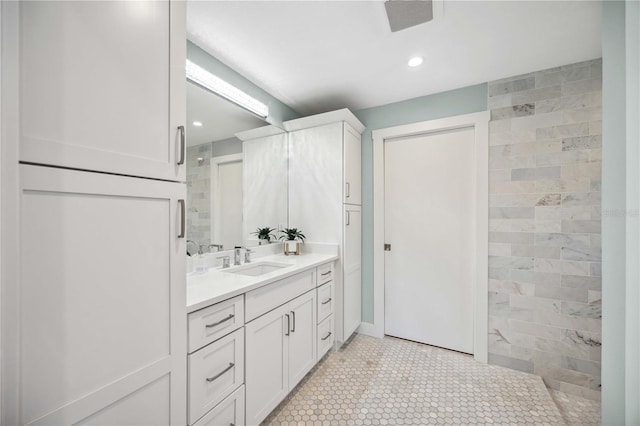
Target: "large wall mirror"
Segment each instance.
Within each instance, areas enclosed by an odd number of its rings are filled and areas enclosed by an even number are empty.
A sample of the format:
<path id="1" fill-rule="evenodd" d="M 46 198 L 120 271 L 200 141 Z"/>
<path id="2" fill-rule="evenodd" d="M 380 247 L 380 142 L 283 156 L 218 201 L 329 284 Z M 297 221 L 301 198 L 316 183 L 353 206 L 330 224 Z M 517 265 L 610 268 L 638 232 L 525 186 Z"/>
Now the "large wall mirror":
<path id="1" fill-rule="evenodd" d="M 188 201 L 187 236 L 189 240 L 204 246 L 205 251 L 229 250 L 236 246 L 255 246 L 260 241 L 252 233 L 259 227 L 283 228 L 287 226 L 287 201 L 288 151 L 286 134 L 272 125 L 267 132 L 260 132 L 271 135 L 255 138 L 243 137 L 244 141 L 237 138 L 235 134 L 269 125 L 265 121 L 248 111 L 192 82 L 187 80 L 187 195 Z M 196 245 L 189 245 L 189 253 L 194 254 L 197 250 Z"/>

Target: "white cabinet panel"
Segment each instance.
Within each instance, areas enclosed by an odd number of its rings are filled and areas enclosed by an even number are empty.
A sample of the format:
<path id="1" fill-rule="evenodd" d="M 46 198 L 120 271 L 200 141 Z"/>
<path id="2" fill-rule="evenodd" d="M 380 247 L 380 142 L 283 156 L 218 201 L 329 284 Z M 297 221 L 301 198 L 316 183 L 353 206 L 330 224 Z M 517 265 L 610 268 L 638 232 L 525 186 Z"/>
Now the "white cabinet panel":
<path id="1" fill-rule="evenodd" d="M 334 271 L 335 265 L 332 261 L 330 264 L 322 265 L 316 268 L 317 280 L 318 286 L 328 282 L 332 281 L 334 279 L 335 269 Z"/>
<path id="2" fill-rule="evenodd" d="M 170 413 L 170 376 L 166 375 L 152 383 L 151 383 L 96 413 L 78 423 L 79 425 L 104 426 L 122 425 L 126 419 L 126 424 L 135 425 L 144 425 L 153 426 L 170 424 L 171 420 Z"/>
<path id="3" fill-rule="evenodd" d="M 185 31 L 186 11 L 184 2 L 153 1 L 135 2 L 118 1 L 86 2 L 20 2 L 19 34 L 20 104 L 20 161 L 121 174 L 185 181 L 185 165 L 177 166 L 181 154 L 181 137 L 178 127 L 185 124 L 186 85 L 185 76 L 186 35 Z"/>
<path id="4" fill-rule="evenodd" d="M 316 316 L 316 290 L 313 289 L 280 307 L 254 320 L 246 325 L 246 424 L 255 425 L 260 424 L 315 364 L 317 359 L 316 350 L 317 345 L 316 338 L 317 327 Z"/>
<path id="5" fill-rule="evenodd" d="M 288 306 L 291 316 L 291 331 L 289 337 L 289 390 L 292 390 L 295 385 L 309 372 L 316 362 L 316 332 L 317 328 L 316 317 L 316 291 L 314 290 L 305 294 L 290 302 Z"/>
<path id="6" fill-rule="evenodd" d="M 230 393 L 244 382 L 244 327 L 232 333 L 190 355 L 189 356 L 189 424 L 192 424 L 214 407 Z"/>
<path id="7" fill-rule="evenodd" d="M 196 426 L 245 426 L 245 388 L 242 386 L 230 395 L 216 407 L 207 414 L 194 425 Z"/>
<path id="8" fill-rule="evenodd" d="M 315 270 L 309 270 L 275 282 L 271 284 L 246 293 L 245 298 L 245 321 L 249 321 L 273 309 L 314 288 L 315 286 Z"/>
<path id="9" fill-rule="evenodd" d="M 361 210 L 360 206 L 345 205 L 344 243 L 344 251 L 343 302 L 343 335 L 345 341 L 357 328 L 361 322 Z"/>
<path id="10" fill-rule="evenodd" d="M 42 417 L 43 423 L 73 423 L 89 416 L 93 406 L 97 411 L 169 374 L 170 394 L 171 422 L 180 423 L 185 421 L 186 363 L 185 241 L 177 237 L 180 230 L 180 210 L 178 200 L 186 195 L 184 185 L 180 184 L 34 166 L 21 165 L 20 170 L 21 199 L 20 290 L 20 343 L 19 350 L 21 422 L 27 423 Z M 143 418 L 146 414 L 122 412 L 120 423 L 128 423 L 128 418 Z"/>
<path id="11" fill-rule="evenodd" d="M 334 287 L 332 281 L 323 285 L 317 289 L 317 302 L 318 310 L 317 319 L 318 323 L 323 321 L 326 318 L 333 312 L 334 308 Z"/>
<path id="12" fill-rule="evenodd" d="M 245 362 L 246 376 L 245 380 L 246 388 L 246 422 L 250 425 L 258 425 L 279 403 L 289 393 L 288 380 L 288 349 L 287 340 L 290 333 L 290 317 L 284 315 L 288 312 L 286 305 L 266 314 L 245 325 L 246 335 L 246 355 Z"/>
<path id="13" fill-rule="evenodd" d="M 330 349 L 333 345 L 334 341 L 334 330 L 333 317 L 332 315 L 328 317 L 318 325 L 318 333 L 317 337 L 318 345 L 317 349 L 318 353 L 317 357 L 319 361 Z"/>
<path id="14" fill-rule="evenodd" d="M 361 205 L 361 135 L 357 132 L 348 124 L 344 122 L 344 139 L 343 143 L 344 151 L 344 196 L 343 203 L 348 204 Z"/>
<path id="15" fill-rule="evenodd" d="M 188 324 L 189 342 L 189 354 L 206 345 L 242 326 L 244 322 L 244 296 L 240 295 L 231 299 L 221 302 L 195 312 L 189 314 Z"/>

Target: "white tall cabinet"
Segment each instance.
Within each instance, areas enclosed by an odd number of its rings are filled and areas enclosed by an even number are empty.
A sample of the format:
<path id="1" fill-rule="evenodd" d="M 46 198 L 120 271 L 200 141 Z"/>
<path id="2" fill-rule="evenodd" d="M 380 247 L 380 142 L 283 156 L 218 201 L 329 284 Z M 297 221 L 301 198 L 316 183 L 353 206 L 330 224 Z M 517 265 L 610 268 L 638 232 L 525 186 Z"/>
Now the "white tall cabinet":
<path id="1" fill-rule="evenodd" d="M 340 259 L 336 262 L 335 281 L 335 323 L 336 341 L 340 344 L 347 340 L 361 323 L 361 135 L 365 126 L 348 110 L 344 109 L 285 122 L 285 128 L 289 133 L 289 226 L 300 228 L 311 242 L 340 244 Z"/>
<path id="2" fill-rule="evenodd" d="M 186 347 L 184 161 L 186 14 L 185 2 L 24 2 L 2 2 L 2 340 L 2 424 L 186 424 Z"/>

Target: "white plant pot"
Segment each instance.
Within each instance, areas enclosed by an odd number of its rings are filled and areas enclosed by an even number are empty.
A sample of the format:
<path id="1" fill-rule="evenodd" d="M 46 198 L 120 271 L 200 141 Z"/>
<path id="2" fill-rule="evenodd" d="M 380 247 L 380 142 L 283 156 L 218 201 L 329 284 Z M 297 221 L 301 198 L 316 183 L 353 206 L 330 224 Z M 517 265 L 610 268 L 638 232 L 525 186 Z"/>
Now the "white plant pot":
<path id="1" fill-rule="evenodd" d="M 287 255 L 293 254 L 294 255 L 299 255 L 300 253 L 300 248 L 301 242 L 299 241 L 285 240 L 283 246 L 284 244 L 284 254 Z"/>

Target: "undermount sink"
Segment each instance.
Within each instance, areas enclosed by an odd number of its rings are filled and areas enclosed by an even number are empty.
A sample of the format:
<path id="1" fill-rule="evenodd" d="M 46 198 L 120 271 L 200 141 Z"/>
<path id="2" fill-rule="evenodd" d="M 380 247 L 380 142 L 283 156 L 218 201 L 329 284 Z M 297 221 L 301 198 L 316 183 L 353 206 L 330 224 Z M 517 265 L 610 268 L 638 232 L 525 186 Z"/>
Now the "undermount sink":
<path id="1" fill-rule="evenodd" d="M 225 272 L 248 276 L 258 276 L 272 272 L 291 266 L 290 264 L 273 262 L 268 262 L 257 262 L 236 267 L 232 269 L 226 270 L 222 270 Z"/>

